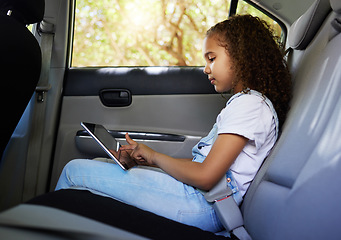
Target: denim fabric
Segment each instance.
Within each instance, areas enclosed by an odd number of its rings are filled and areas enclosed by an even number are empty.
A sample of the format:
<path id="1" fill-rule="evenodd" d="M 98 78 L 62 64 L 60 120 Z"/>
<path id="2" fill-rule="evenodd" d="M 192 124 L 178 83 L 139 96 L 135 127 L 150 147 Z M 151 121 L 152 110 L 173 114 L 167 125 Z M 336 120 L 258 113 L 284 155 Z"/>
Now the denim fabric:
<path id="1" fill-rule="evenodd" d="M 71 161 L 65 166 L 57 184 L 56 190 L 70 188 L 84 190 L 88 190 L 96 194 L 112 198 L 137 207 L 144 210 L 152 212 L 159 215 L 188 225 L 195 226 L 207 231 L 216 232 L 221 231 L 223 228 L 213 208 L 211 203 L 208 203 L 200 192 L 194 188 L 179 181 L 159 170 L 154 168 L 140 166 L 132 168 L 128 171 L 123 171 L 120 167 L 115 164 L 92 160 L 80 159 Z"/>

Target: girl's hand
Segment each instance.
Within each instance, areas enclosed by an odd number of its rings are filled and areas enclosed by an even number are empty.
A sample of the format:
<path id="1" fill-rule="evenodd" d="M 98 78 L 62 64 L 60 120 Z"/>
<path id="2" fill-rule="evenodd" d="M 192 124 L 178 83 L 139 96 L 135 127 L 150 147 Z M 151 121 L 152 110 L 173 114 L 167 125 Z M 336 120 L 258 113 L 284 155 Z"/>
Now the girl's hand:
<path id="1" fill-rule="evenodd" d="M 142 165 L 154 165 L 154 160 L 153 160 L 155 152 L 155 151 L 143 144 L 140 144 L 131 139 L 128 133 L 125 135 L 128 145 L 125 145 L 121 146 L 120 151 L 125 152 L 127 152 L 130 156 L 137 164 Z"/>
<path id="2" fill-rule="evenodd" d="M 130 168 L 137 165 L 138 163 L 135 162 L 134 159 L 131 158 L 129 153 L 125 151 L 120 151 L 122 150 L 117 151 L 109 149 L 109 150 L 116 158 L 117 159 L 124 165 L 125 165 L 129 168 Z"/>

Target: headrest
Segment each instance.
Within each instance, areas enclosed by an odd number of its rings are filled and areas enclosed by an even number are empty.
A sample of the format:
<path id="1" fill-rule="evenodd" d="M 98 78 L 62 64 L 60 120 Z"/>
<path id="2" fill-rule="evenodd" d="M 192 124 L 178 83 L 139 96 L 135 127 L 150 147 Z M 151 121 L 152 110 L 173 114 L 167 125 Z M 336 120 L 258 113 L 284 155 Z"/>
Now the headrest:
<path id="1" fill-rule="evenodd" d="M 334 12 L 339 13 L 337 14 L 341 14 L 341 1 L 339 0 L 330 0 L 330 4 Z"/>
<path id="2" fill-rule="evenodd" d="M 24 24 L 31 24 L 42 21 L 43 19 L 45 7 L 45 0 L 1 0 L 0 5 L 0 15 L 7 15 L 12 17 Z"/>
<path id="3" fill-rule="evenodd" d="M 290 47 L 294 49 L 301 50 L 305 49 L 311 41 L 325 19 L 330 10 L 330 5 L 329 0 L 316 0 L 306 12 L 299 18 L 293 23 L 289 30 L 288 37 L 288 43 Z M 339 6 L 339 0 L 334 0 L 334 2 L 338 2 Z"/>

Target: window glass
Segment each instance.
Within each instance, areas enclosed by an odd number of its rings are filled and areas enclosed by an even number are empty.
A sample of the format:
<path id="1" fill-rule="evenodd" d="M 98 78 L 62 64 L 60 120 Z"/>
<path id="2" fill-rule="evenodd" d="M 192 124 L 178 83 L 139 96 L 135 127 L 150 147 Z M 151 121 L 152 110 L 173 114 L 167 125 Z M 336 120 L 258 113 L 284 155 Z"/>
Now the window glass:
<path id="1" fill-rule="evenodd" d="M 202 50 L 202 41 L 207 29 L 216 23 L 227 18 L 230 4 L 230 0 L 118 0 L 114 1 L 108 0 L 77 0 L 76 7 L 74 37 L 72 56 L 72 67 L 99 66 L 199 66 L 203 65 Z"/>
<path id="2" fill-rule="evenodd" d="M 27 26 L 27 27 L 29 31 L 33 32 L 33 25 L 31 24 Z"/>
<path id="3" fill-rule="evenodd" d="M 275 35 L 279 37 L 283 40 L 285 36 L 284 37 L 284 32 L 281 27 L 276 21 L 265 14 L 261 11 L 244 1 L 239 1 L 238 4 L 236 12 L 236 14 L 240 14 L 241 15 L 245 14 L 249 14 L 253 16 L 256 16 L 264 20 L 270 25 L 273 30 Z"/>

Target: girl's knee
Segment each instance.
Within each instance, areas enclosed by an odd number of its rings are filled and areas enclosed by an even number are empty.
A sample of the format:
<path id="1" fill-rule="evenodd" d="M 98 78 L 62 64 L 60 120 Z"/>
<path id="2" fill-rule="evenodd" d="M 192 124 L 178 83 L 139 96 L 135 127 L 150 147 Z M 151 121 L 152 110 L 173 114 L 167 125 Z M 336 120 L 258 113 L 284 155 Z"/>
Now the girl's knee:
<path id="1" fill-rule="evenodd" d="M 63 167 L 66 168 L 73 168 L 84 164 L 86 162 L 84 161 L 88 161 L 85 159 L 74 159 L 70 161 Z"/>
<path id="2" fill-rule="evenodd" d="M 72 186 L 71 180 L 70 180 L 76 171 L 79 171 L 80 169 L 84 164 L 84 162 L 87 160 L 81 159 L 76 159 L 68 162 L 64 167 L 62 172 L 60 176 L 55 190 L 58 190 L 63 188 L 67 188 L 71 186 Z"/>
<path id="3" fill-rule="evenodd" d="M 77 170 L 78 171 L 87 166 L 88 165 L 87 162 L 92 160 L 82 159 L 76 159 L 69 161 L 64 167 L 63 172 L 68 173 L 73 172 Z"/>

